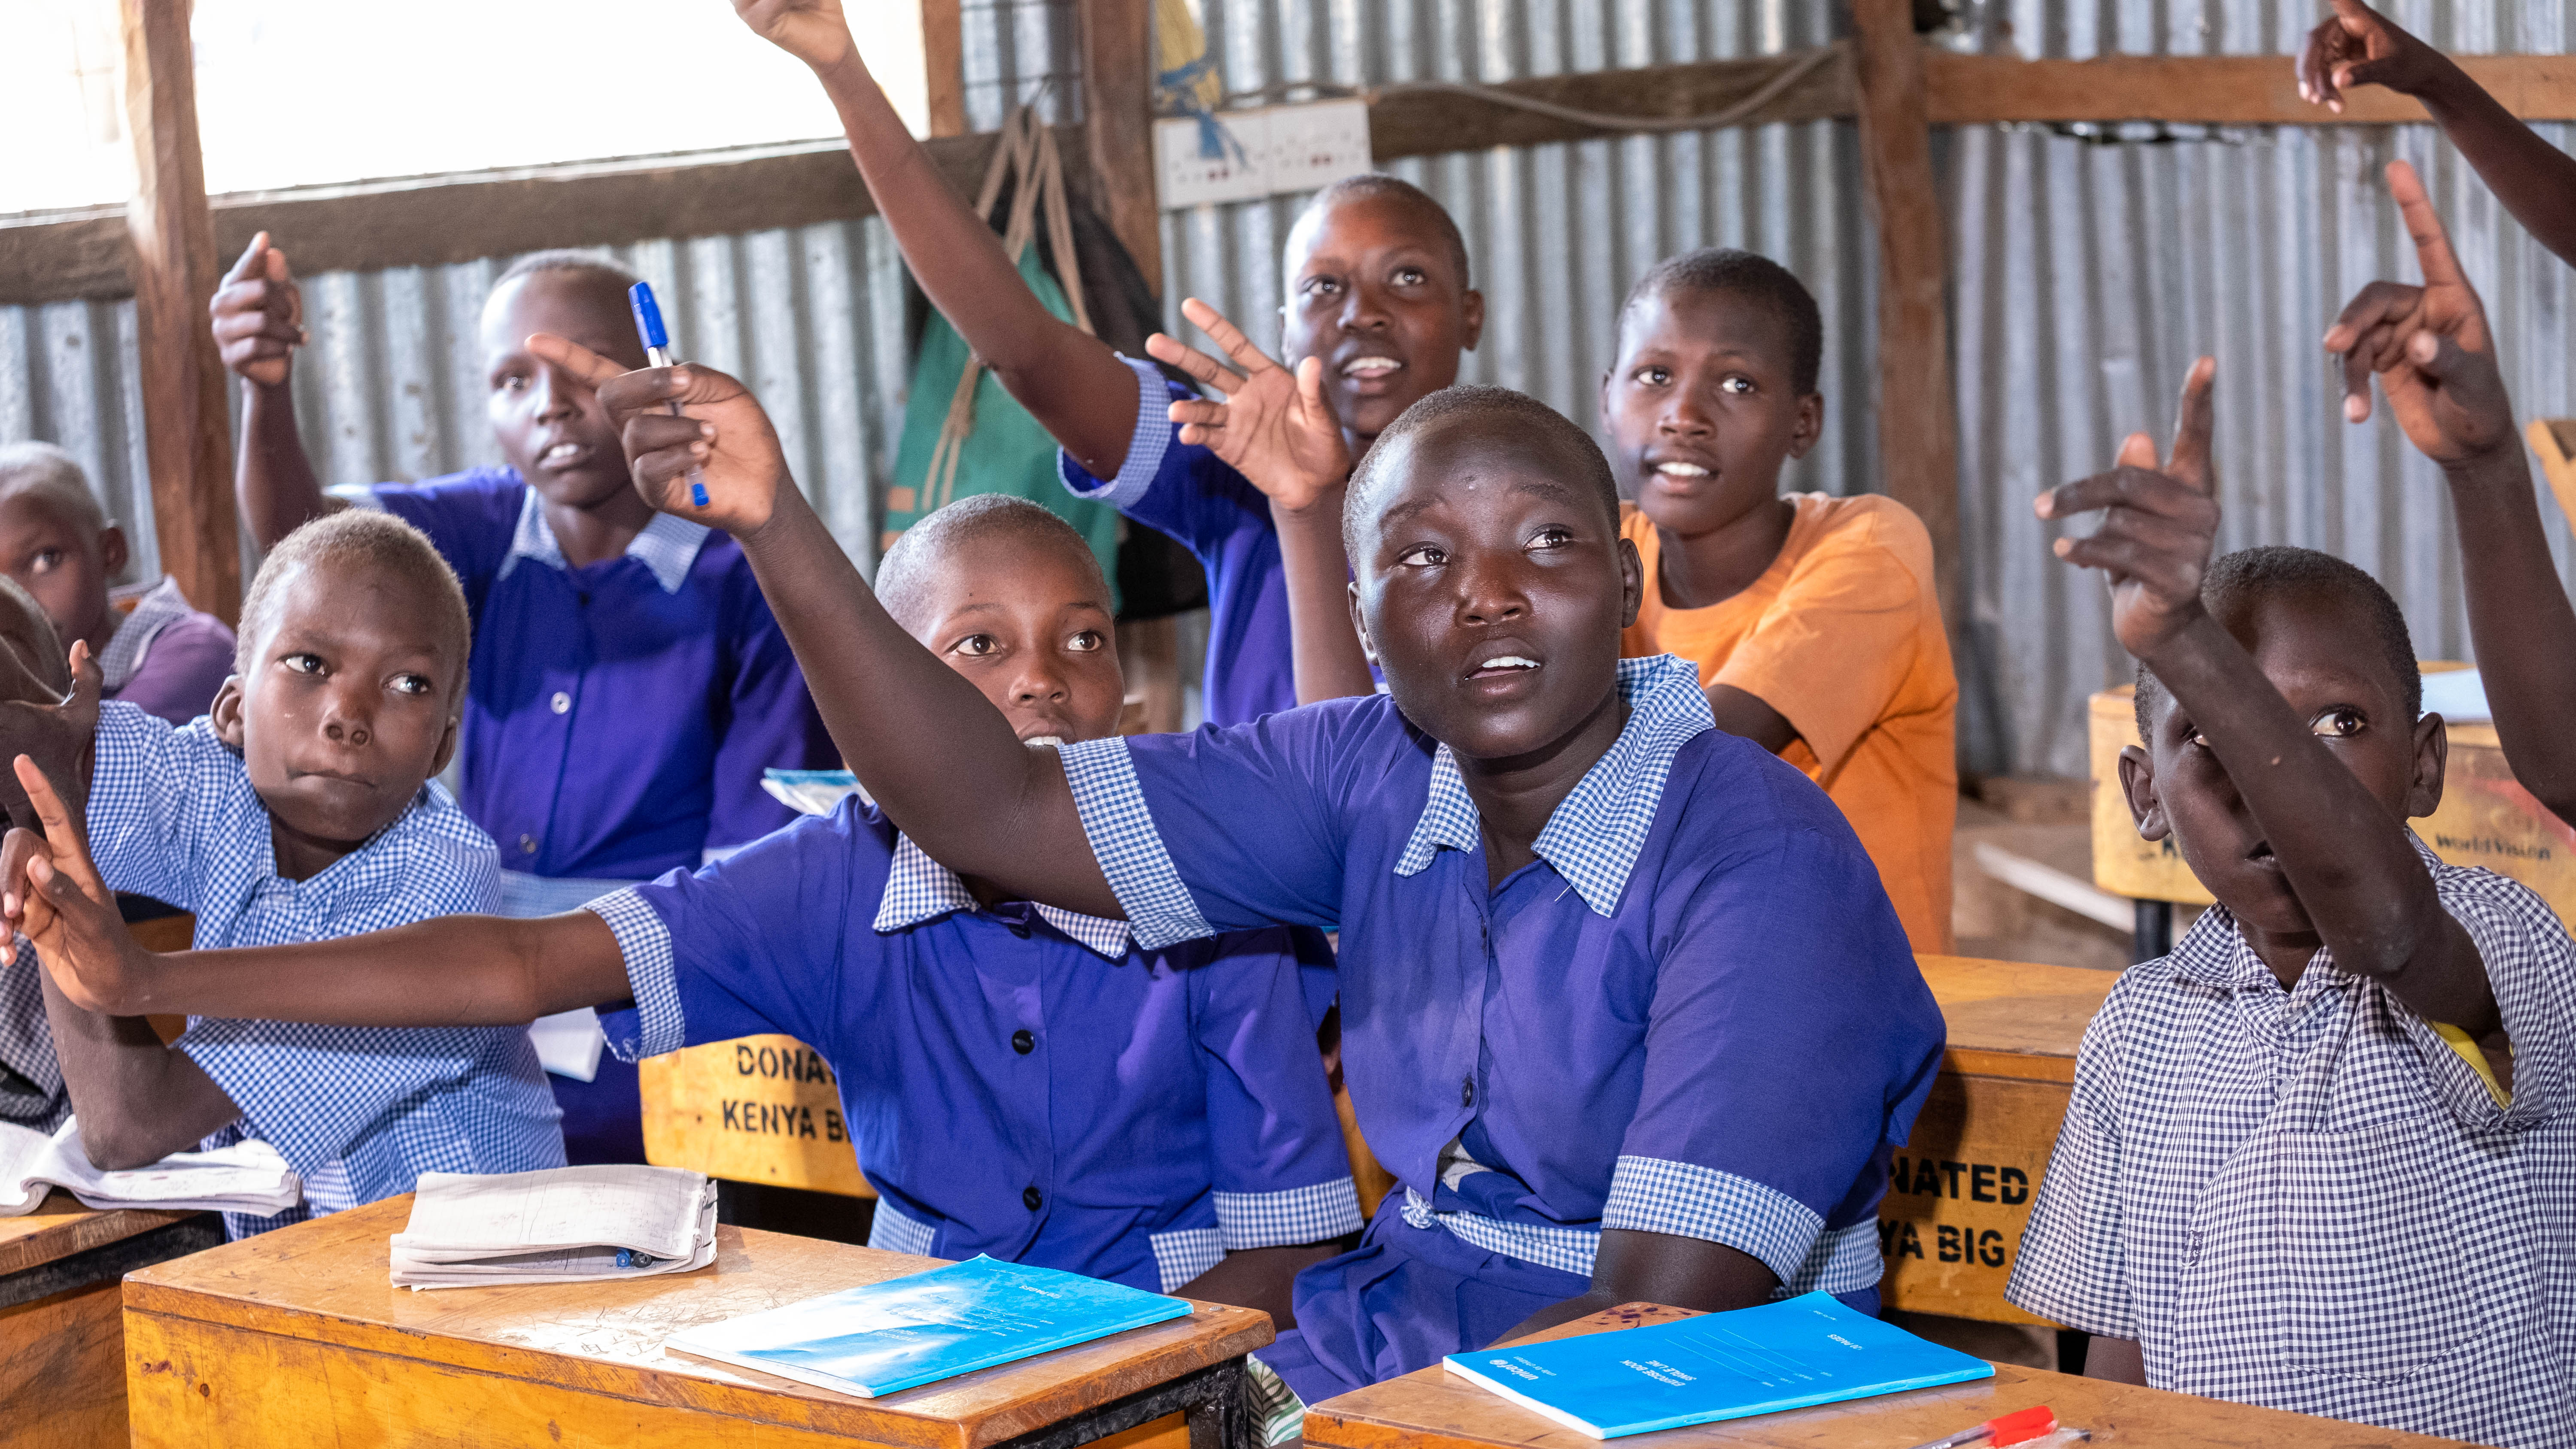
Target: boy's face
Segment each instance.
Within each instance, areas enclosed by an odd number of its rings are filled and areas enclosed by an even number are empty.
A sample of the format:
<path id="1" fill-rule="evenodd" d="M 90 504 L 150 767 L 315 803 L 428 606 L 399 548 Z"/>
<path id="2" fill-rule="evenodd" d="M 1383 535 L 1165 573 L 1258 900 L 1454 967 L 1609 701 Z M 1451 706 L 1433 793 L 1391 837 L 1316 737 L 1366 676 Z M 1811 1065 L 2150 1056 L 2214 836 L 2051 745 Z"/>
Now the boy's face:
<path id="1" fill-rule="evenodd" d="M 1302 219 L 1291 235 L 1284 258 L 1288 281 L 1282 348 L 1290 368 L 1309 355 L 1323 361 L 1325 390 L 1343 426 L 1362 439 L 1372 439 L 1417 399 L 1455 383 L 1461 352 L 1475 348 L 1482 329 L 1484 299 L 1466 286 L 1442 230 L 1419 202 L 1385 196 L 1352 197 Z"/>
<path id="2" fill-rule="evenodd" d="M 280 597 L 247 672 L 225 682 L 212 707 L 213 728 L 244 760 L 250 781 L 272 818 L 282 870 L 293 847 L 332 860 L 355 849 L 402 814 L 428 778 L 444 766 L 455 743 L 464 660 L 444 636 L 418 585 L 399 574 L 324 559 L 301 568 L 280 584 Z"/>
<path id="3" fill-rule="evenodd" d="M 1399 457 L 1384 460 L 1363 504 L 1373 514 L 1353 538 L 1363 642 L 1383 668 L 1395 703 L 1412 722 L 1468 759 L 1503 762 L 1536 755 L 1574 734 L 1616 693 L 1620 631 L 1634 620 L 1640 596 L 1640 563 L 1575 460 L 1559 457 L 1563 444 L 1515 429 L 1497 417 L 1469 415 L 1404 437 Z"/>
<path id="4" fill-rule="evenodd" d="M 1023 742 L 1050 738 L 1065 744 L 1115 735 L 1124 701 L 1123 677 L 1115 649 L 1113 617 L 1096 571 L 1058 542 L 994 532 L 970 539 L 947 552 L 908 626 L 916 638 L 957 672 L 971 680 L 1005 716 Z"/>
<path id="5" fill-rule="evenodd" d="M 622 292 L 612 277 L 589 271 L 559 269 L 531 273 L 494 292 L 485 307 L 482 342 L 487 370 L 489 412 L 504 459 L 547 501 L 575 509 L 597 506 L 632 484 L 617 430 L 590 386 L 526 350 L 525 338 L 538 331 L 563 336 L 633 369 L 647 365 Z"/>
<path id="6" fill-rule="evenodd" d="M 1628 310 L 1620 328 L 1622 351 L 1603 381 L 1602 410 L 1612 440 L 1611 459 L 1642 511 L 1657 526 L 1685 536 L 1719 529 L 1776 497 L 1782 461 L 1804 456 L 1821 433 L 1822 395 L 1794 392 L 1789 327 L 1773 308 L 1735 291 L 1685 291 L 1647 295 Z"/>
<path id="7" fill-rule="evenodd" d="M 104 629 L 109 608 L 107 580 L 126 564 L 127 544 L 121 529 L 111 526 L 95 533 L 53 500 L 31 490 L 0 497 L 0 569 L 37 599 L 63 641 L 94 637 Z"/>
<path id="8" fill-rule="evenodd" d="M 2428 815 L 2440 802 L 2447 743 L 2439 716 L 2406 719 L 2402 685 L 2381 662 L 2370 620 L 2356 603 L 2329 593 L 2304 591 L 2261 596 L 2221 621 L 2294 710 L 2397 820 Z M 2172 839 L 2199 880 L 2247 926 L 2275 935 L 2295 935 L 2313 929 L 2255 820 L 2213 752 L 2199 743 L 2187 710 L 2165 693 L 2144 751 L 2132 746 L 2121 756 L 2121 777 L 2144 839 Z"/>

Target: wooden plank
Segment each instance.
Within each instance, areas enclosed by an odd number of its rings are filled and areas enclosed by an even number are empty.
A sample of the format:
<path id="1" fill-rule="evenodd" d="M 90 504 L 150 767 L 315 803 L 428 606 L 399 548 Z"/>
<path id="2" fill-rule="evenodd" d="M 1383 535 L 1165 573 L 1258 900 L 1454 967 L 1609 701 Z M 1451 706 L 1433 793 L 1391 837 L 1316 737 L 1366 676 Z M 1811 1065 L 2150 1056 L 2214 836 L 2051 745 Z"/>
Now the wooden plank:
<path id="1" fill-rule="evenodd" d="M 1935 49 L 1925 59 L 1927 111 L 1931 124 L 2155 121 L 2219 125 L 2341 125 L 2428 122 L 2420 103 L 2379 86 L 2365 86 L 2349 91 L 2341 115 L 2299 99 L 2291 56 L 2123 56 L 2089 60 L 2027 60 L 2011 55 L 1962 55 Z M 2454 57 L 2465 71 L 2518 117 L 2531 121 L 2576 119 L 2576 55 L 2485 55 Z"/>
<path id="2" fill-rule="evenodd" d="M 1886 494 L 1915 511 L 1932 537 L 1938 598 L 1953 639 L 1959 634 L 1957 583 L 1959 544 L 1956 418 L 1947 329 L 1944 225 L 1932 171 L 1926 110 L 1925 47 L 1914 32 L 1912 0 L 1857 0 L 1852 10 L 1858 35 L 1856 66 L 1864 181 L 1878 243 L 1878 365 L 1875 410 Z"/>
<path id="3" fill-rule="evenodd" d="M 969 127 L 964 103 L 962 17 L 960 0 L 921 0 L 920 11 L 927 107 L 931 137 L 940 138 L 967 135 Z"/>
<path id="4" fill-rule="evenodd" d="M 1669 118 L 1715 114 L 1745 99 L 1800 57 L 1699 62 L 1519 79 L 1498 83 L 1493 89 L 1594 113 Z M 1374 99 L 1369 111 L 1373 155 L 1380 162 L 1414 156 L 1591 138 L 1617 133 L 1455 92 L 1398 92 Z M 1781 94 L 1737 124 L 1748 125 L 1845 117 L 1855 113 L 1857 92 L 1849 59 L 1837 59 L 1808 72 Z"/>
<path id="5" fill-rule="evenodd" d="M 541 1442 L 550 1421 L 566 1443 L 809 1442 L 802 1434 L 836 1434 L 906 1449 L 977 1449 L 1064 1422 L 1139 1391 L 1226 1363 L 1273 1340 L 1266 1314 L 1201 1303 L 1190 1317 L 869 1401 L 662 1350 L 678 1330 L 922 1270 L 937 1260 L 721 1226 L 718 1262 L 708 1270 L 625 1281 L 412 1293 L 388 1284 L 388 1239 L 409 1217 L 406 1195 L 224 1246 L 129 1275 L 125 1294 L 137 1443 Z"/>
<path id="6" fill-rule="evenodd" d="M 0 1403 L 8 1407 L 0 1417 L 0 1449 L 93 1449 L 127 1443 L 128 1427 L 119 1285 L 106 1282 L 0 1310 Z"/>
<path id="7" fill-rule="evenodd" d="M 2006 1413 L 2047 1402 L 2066 1426 L 2091 1430 L 2093 1446 L 2198 1446 L 2202 1449 L 2431 1449 L 2454 1441 L 2002 1364 L 1991 1379 L 1741 1420 L 1651 1433 L 1623 1441 L 1647 1449 L 1715 1449 L 1719 1446 L 1757 1446 L 1761 1449 L 1892 1449 L 1936 1439 Z M 1434 1366 L 1314 1405 L 1305 1419 L 1306 1443 L 1345 1449 L 1596 1449 L 1599 1442 Z M 1696 1315 L 1660 1305 L 1629 1304 L 1530 1336 L 1530 1342 L 1634 1327 Z"/>
<path id="8" fill-rule="evenodd" d="M 208 306 L 221 271 L 205 191 L 194 104 L 189 0 L 121 0 L 127 117 L 136 157 L 137 193 L 128 207 L 141 379 L 141 409 L 161 565 L 193 605 L 231 623 L 239 613 L 241 585 L 225 375 L 208 322 Z"/>
<path id="9" fill-rule="evenodd" d="M 2081 1036 L 2117 979 L 2117 973 L 2062 966 L 1926 955 L 1916 957 L 1948 1025 L 1948 1068 L 1953 1071 L 2037 1081 L 2069 1082 Z"/>
<path id="10" fill-rule="evenodd" d="M 1133 259 L 1150 290 L 1160 296 L 1163 276 L 1152 129 L 1154 61 L 1153 0 L 1078 0 L 1088 156 L 1097 187 L 1092 203 Z"/>
<path id="11" fill-rule="evenodd" d="M 93 1210 L 83 1207 L 67 1192 L 56 1189 L 30 1214 L 0 1219 L 0 1275 L 13 1274 L 140 1235 L 191 1217 L 192 1213 L 134 1209 Z"/>
<path id="12" fill-rule="evenodd" d="M 651 1164 L 692 1169 L 713 1177 L 861 1197 L 876 1196 L 864 1177 L 842 1114 L 835 1076 L 819 1054 L 789 1035 L 763 1035 L 707 1044 L 645 1059 L 638 1066 L 646 1158 Z"/>
<path id="13" fill-rule="evenodd" d="M 736 149 L 694 156 L 637 158 L 226 195 L 212 200 L 216 254 L 239 253 L 257 230 L 268 229 L 293 257 L 299 273 L 442 265 L 547 248 L 618 245 L 653 238 L 733 234 L 871 216 L 876 210 L 840 141 Z M 0 223 L 0 305 L 131 295 L 122 209 Z M 998 138 L 988 133 L 925 142 L 941 173 L 961 195 L 972 198 Z M 1093 184 L 1077 127 L 1056 132 L 1067 161 L 1067 186 L 1089 201 Z"/>

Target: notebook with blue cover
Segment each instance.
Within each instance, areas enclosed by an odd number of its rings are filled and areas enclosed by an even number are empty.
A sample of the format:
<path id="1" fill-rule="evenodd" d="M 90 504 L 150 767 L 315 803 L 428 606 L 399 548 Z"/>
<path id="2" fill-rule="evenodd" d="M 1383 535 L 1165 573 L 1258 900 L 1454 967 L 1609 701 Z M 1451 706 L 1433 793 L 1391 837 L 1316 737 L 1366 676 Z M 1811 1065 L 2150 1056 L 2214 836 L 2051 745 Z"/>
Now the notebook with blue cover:
<path id="1" fill-rule="evenodd" d="M 1447 1370 L 1592 1437 L 1604 1439 L 1989 1377 L 1993 1366 L 1852 1310 L 1827 1293 L 1818 1292 L 1755 1307 L 1621 1330 L 1447 1356 Z"/>
<path id="2" fill-rule="evenodd" d="M 1188 1302 L 1072 1273 L 978 1258 L 684 1331 L 665 1342 L 671 1350 L 778 1375 L 866 1398 L 1014 1361 L 1189 1314 Z"/>

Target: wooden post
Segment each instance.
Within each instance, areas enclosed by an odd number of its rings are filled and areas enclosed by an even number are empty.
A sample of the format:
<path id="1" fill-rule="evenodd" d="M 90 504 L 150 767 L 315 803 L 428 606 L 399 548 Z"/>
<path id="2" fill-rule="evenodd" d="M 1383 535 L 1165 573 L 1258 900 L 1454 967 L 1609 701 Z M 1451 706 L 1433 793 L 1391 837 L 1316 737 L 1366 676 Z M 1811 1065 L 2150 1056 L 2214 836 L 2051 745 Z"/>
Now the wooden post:
<path id="1" fill-rule="evenodd" d="M 966 135 L 968 128 L 963 92 L 963 46 L 961 0 L 921 0 L 920 11 L 928 118 L 933 138 Z"/>
<path id="2" fill-rule="evenodd" d="M 127 116 L 135 150 L 138 189 L 127 210 L 132 241 L 143 420 L 160 561 L 193 605 L 231 621 L 238 616 L 241 586 L 225 376 L 207 318 L 211 295 L 221 274 L 205 189 L 193 91 L 190 0 L 121 0 Z"/>
<path id="3" fill-rule="evenodd" d="M 1946 267 L 1943 227 L 1931 164 L 1923 47 L 1912 26 L 1912 0 L 1853 0 L 1858 39 L 1859 130 L 1869 205 L 1877 235 L 1880 268 L 1878 318 L 1878 434 L 1888 494 L 1917 512 L 1930 532 L 1935 552 L 1937 589 L 1955 641 L 1960 619 L 1957 586 L 1959 543 L 1956 411 L 1945 310 Z"/>
<path id="4" fill-rule="evenodd" d="M 1152 90 L 1155 62 L 1152 0 L 1079 0 L 1086 126 L 1091 161 L 1107 221 L 1157 296 L 1161 292 L 1162 268 L 1152 131 Z"/>

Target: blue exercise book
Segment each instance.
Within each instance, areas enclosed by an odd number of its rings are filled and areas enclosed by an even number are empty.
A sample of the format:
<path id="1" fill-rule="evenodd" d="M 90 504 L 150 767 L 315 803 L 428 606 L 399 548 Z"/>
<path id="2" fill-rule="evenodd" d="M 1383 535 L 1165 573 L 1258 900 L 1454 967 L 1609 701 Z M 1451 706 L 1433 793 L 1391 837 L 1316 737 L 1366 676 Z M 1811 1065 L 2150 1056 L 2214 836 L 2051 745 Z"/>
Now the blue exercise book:
<path id="1" fill-rule="evenodd" d="M 1990 1377 L 1992 1364 L 1929 1342 L 1849 1308 L 1828 1293 L 1815 1292 L 1752 1308 L 1533 1344 L 1447 1356 L 1447 1370 L 1594 1438 L 1603 1439 Z"/>
<path id="2" fill-rule="evenodd" d="M 978 1256 L 971 1260 L 684 1331 L 666 1341 L 666 1348 L 864 1397 L 874 1397 L 1188 1315 L 1189 1303 L 1081 1275 Z"/>

